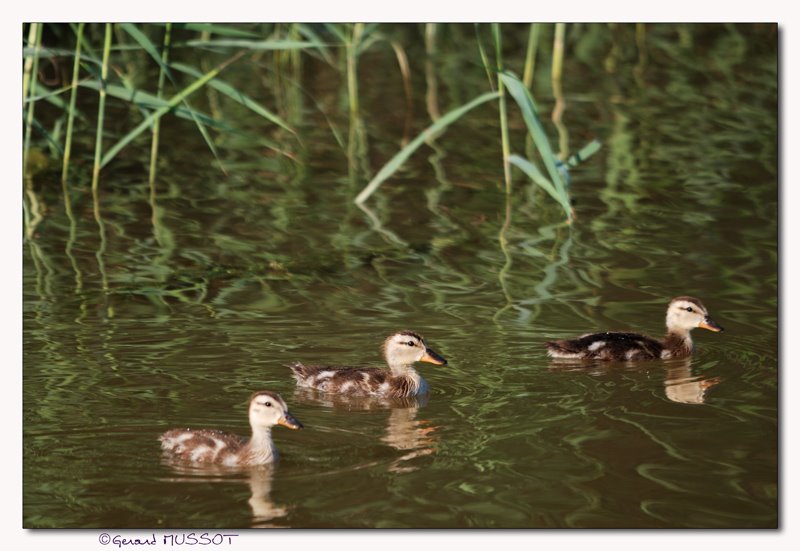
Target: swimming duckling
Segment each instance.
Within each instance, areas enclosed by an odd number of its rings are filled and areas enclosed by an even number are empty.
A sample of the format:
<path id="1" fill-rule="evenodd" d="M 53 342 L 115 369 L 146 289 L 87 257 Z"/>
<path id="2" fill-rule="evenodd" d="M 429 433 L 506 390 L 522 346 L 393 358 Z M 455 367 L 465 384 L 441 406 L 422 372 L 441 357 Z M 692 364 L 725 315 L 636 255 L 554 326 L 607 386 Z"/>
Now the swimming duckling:
<path id="1" fill-rule="evenodd" d="M 657 340 L 637 333 L 610 332 L 587 334 L 575 339 L 546 342 L 547 352 L 550 357 L 560 358 L 615 360 L 636 360 L 678 358 L 690 356 L 695 349 L 690 334 L 691 330 L 698 327 L 717 332 L 724 330 L 711 319 L 700 300 L 687 296 L 681 296 L 672 299 L 668 307 L 666 319 L 667 334 L 663 340 Z"/>
<path id="2" fill-rule="evenodd" d="M 427 383 L 414 368 L 413 364 L 420 361 L 441 365 L 447 365 L 447 361 L 431 349 L 427 347 L 422 336 L 412 331 L 400 331 L 386 338 L 383 345 L 383 354 L 390 369 L 345 367 L 309 366 L 298 363 L 290 366 L 299 386 L 311 388 L 326 392 L 350 395 L 396 397 L 403 397 L 423 394 L 428 391 Z"/>
<path id="3" fill-rule="evenodd" d="M 182 462 L 213 464 L 231 466 L 250 466 L 268 464 L 277 460 L 278 454 L 271 437 L 271 428 L 276 425 L 281 425 L 294 430 L 303 428 L 302 424 L 289 413 L 287 405 L 278 394 L 270 391 L 258 391 L 251 396 L 249 403 L 249 419 L 253 435 L 247 440 L 237 435 L 215 430 L 172 429 L 159 437 L 164 455 L 170 459 Z"/>

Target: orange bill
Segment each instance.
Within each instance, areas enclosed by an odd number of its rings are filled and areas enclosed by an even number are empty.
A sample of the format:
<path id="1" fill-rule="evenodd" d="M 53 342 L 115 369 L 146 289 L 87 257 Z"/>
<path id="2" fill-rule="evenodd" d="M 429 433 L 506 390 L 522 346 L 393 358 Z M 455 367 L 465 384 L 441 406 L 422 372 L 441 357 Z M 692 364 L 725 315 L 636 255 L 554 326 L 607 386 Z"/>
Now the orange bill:
<path id="1" fill-rule="evenodd" d="M 710 317 L 706 316 L 704 320 L 697 326 L 714 332 L 720 332 L 724 330 L 724 329 L 713 321 Z"/>
<path id="2" fill-rule="evenodd" d="M 278 424 L 293 430 L 302 429 L 303 427 L 302 423 L 300 422 L 289 413 L 287 412 L 278 422 Z"/>
<path id="3" fill-rule="evenodd" d="M 431 349 L 426 347 L 425 353 L 419 361 L 424 362 L 432 363 L 438 365 L 447 365 L 447 360 L 441 356 Z"/>

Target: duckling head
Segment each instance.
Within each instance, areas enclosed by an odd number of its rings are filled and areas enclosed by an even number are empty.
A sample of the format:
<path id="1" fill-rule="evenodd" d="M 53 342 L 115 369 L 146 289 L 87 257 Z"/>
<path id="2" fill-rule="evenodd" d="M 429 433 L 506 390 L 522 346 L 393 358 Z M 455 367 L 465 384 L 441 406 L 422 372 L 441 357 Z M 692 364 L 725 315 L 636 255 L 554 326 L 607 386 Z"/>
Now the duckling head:
<path id="1" fill-rule="evenodd" d="M 400 331 L 386 338 L 383 345 L 383 352 L 388 365 L 391 367 L 398 367 L 409 366 L 416 362 L 426 362 L 438 365 L 447 365 L 447 361 L 437 353 L 428 347 L 426 345 L 422 336 L 417 333 L 410 331 Z"/>
<path id="2" fill-rule="evenodd" d="M 268 429 L 276 425 L 280 425 L 295 430 L 304 428 L 302 424 L 290 414 L 288 407 L 284 400 L 276 393 L 269 391 L 258 391 L 251 396 L 249 408 L 249 418 L 251 426 L 255 429 Z"/>
<path id="3" fill-rule="evenodd" d="M 697 327 L 706 329 L 715 332 L 723 331 L 722 327 L 715 323 L 713 319 L 709 316 L 707 310 L 699 299 L 687 296 L 682 296 L 672 299 L 667 310 L 666 324 L 669 331 L 674 333 L 685 334 Z"/>

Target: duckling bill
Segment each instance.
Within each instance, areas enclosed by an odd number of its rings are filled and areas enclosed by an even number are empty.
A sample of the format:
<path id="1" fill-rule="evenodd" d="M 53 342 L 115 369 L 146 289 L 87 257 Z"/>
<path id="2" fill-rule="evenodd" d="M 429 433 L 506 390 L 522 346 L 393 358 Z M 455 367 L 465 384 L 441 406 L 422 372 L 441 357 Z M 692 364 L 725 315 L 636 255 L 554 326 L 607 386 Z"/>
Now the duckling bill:
<path id="1" fill-rule="evenodd" d="M 383 355 L 390 369 L 329 366 L 309 366 L 297 363 L 290 367 L 299 386 L 332 393 L 365 396 L 400 397 L 420 395 L 428 391 L 427 383 L 414 368 L 414 362 L 425 362 L 437 365 L 447 365 L 447 360 L 426 345 L 423 336 L 412 331 L 399 331 L 386 338 L 383 345 Z"/>
<path id="2" fill-rule="evenodd" d="M 681 358 L 690 356 L 695 349 L 690 333 L 695 328 L 701 328 L 716 332 L 724 331 L 709 315 L 708 311 L 699 299 L 688 296 L 681 296 L 672 299 L 668 307 L 666 316 L 667 334 L 663 339 L 659 340 L 638 333 L 608 332 L 587 334 L 574 339 L 553 341 L 545 343 L 548 355 L 557 358 L 614 360 L 618 361 Z"/>

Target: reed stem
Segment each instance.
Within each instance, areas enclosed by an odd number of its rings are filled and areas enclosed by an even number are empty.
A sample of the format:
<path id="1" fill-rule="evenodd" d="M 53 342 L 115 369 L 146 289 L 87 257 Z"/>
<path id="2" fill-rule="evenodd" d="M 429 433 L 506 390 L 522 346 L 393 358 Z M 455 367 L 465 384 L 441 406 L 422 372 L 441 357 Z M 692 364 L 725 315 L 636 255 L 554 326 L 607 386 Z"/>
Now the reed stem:
<path id="1" fill-rule="evenodd" d="M 156 177 L 160 128 L 160 118 L 153 120 L 150 163 L 149 172 L 149 182 L 152 194 L 156 193 L 154 185 Z M 169 52 L 171 40 L 171 23 L 166 23 L 165 30 L 161 60 L 163 62 L 160 67 L 157 89 L 157 97 L 162 99 L 166 77 L 165 67 L 169 61 Z"/>
<path id="2" fill-rule="evenodd" d="M 556 101 L 554 107 L 552 114 L 552 119 L 557 128 L 559 136 L 559 158 L 562 162 L 566 161 L 569 154 L 569 138 L 567 128 L 562 122 L 562 118 L 566 105 L 562 88 L 562 75 L 564 51 L 565 23 L 557 23 L 555 26 L 555 31 L 553 47 L 553 57 L 551 77 L 553 94 Z"/>
<path id="3" fill-rule="evenodd" d="M 92 183 L 92 191 L 95 204 L 95 216 L 98 217 L 97 191 L 99 179 L 99 174 L 101 166 L 102 146 L 104 115 L 105 103 L 107 94 L 106 90 L 109 60 L 113 28 L 112 24 L 106 22 L 105 29 L 105 36 L 101 72 L 101 84 L 99 95 L 98 115 Z"/>
<path id="4" fill-rule="evenodd" d="M 71 153 L 72 137 L 74 122 L 75 109 L 77 96 L 78 82 L 83 35 L 85 23 L 81 22 L 78 26 L 76 33 L 76 43 L 69 106 L 62 170 L 62 183 L 65 195 L 67 192 L 67 184 L 69 164 Z"/>
<path id="5" fill-rule="evenodd" d="M 523 76 L 523 84 L 531 91 L 535 70 L 536 53 L 538 49 L 538 45 L 540 29 L 540 23 L 532 23 L 530 28 L 528 44 L 526 54 L 526 59 Z"/>
<path id="6" fill-rule="evenodd" d="M 506 91 L 502 79 L 498 79 L 499 104 L 502 147 L 503 166 L 505 185 L 505 190 L 507 194 L 511 194 L 511 175 L 509 158 L 510 156 L 510 149 L 508 125 L 507 112 Z M 496 54 L 496 63 L 498 74 L 503 71 L 502 48 L 502 36 L 499 28 L 499 24 L 493 22 L 492 27 L 494 37 Z"/>
<path id="7" fill-rule="evenodd" d="M 39 54 L 41 45 L 42 31 L 42 25 L 37 23 L 31 23 L 29 31 L 28 44 L 34 46 L 34 52 L 32 57 L 27 59 L 25 65 L 25 73 L 23 76 L 23 98 L 32 98 L 36 95 Z M 32 132 L 35 101 L 30 101 L 27 106 L 26 117 L 26 124 L 23 151 L 23 174 L 27 175 L 27 168 Z"/>
<path id="8" fill-rule="evenodd" d="M 364 28 L 364 23 L 357 23 L 353 25 L 351 39 L 346 43 L 348 96 L 351 121 L 358 116 L 359 110 L 358 85 L 357 72 L 357 51 L 360 43 Z"/>

